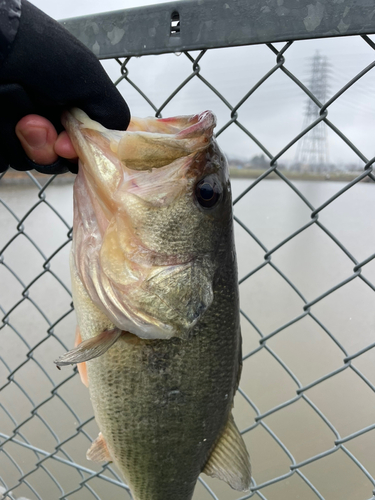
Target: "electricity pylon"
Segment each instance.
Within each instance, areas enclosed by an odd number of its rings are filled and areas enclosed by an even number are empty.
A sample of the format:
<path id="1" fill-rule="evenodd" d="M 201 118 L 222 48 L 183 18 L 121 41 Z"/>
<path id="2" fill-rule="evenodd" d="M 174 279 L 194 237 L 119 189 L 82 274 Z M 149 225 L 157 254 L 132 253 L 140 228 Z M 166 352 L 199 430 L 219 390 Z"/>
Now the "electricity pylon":
<path id="1" fill-rule="evenodd" d="M 329 167 L 328 154 L 328 150 L 327 129 L 325 123 L 322 121 L 299 140 L 295 159 L 296 167 L 302 171 L 309 171 L 318 172 L 327 171 Z M 323 104 L 326 102 L 328 90 L 328 61 L 326 56 L 322 56 L 317 51 L 312 60 L 309 89 L 316 98 Z M 302 131 L 319 117 L 319 108 L 310 97 L 308 99 L 305 111 L 303 126 Z"/>

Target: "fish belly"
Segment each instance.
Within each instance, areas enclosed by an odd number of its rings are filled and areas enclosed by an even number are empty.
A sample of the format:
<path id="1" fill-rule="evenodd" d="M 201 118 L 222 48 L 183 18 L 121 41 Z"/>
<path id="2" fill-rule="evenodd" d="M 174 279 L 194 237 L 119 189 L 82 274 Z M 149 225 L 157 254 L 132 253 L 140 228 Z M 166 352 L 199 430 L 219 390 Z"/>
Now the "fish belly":
<path id="1" fill-rule="evenodd" d="M 240 332 L 233 302 L 237 300 L 234 286 L 231 291 L 226 279 L 225 285 L 216 287 L 214 304 L 205 314 L 189 340 L 174 339 L 168 340 L 143 340 L 130 334 L 124 334 L 106 354 L 87 363 L 90 393 L 98 425 L 106 441 L 112 457 L 127 481 L 136 500 L 191 500 L 198 476 L 204 467 L 227 421 L 233 402 L 238 373 L 238 360 L 240 345 Z"/>

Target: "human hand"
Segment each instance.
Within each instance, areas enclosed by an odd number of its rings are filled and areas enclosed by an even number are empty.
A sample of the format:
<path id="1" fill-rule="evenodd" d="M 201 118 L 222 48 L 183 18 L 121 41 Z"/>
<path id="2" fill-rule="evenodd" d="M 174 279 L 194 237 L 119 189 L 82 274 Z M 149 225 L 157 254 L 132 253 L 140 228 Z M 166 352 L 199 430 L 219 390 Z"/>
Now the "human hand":
<path id="1" fill-rule="evenodd" d="M 41 165 L 48 165 L 57 161 L 59 156 L 66 159 L 71 160 L 73 164 L 77 158 L 77 154 L 65 130 L 58 134 L 52 123 L 42 116 L 34 115 L 27 115 L 20 120 L 16 126 L 15 132 L 27 156 L 34 162 Z"/>
<path id="2" fill-rule="evenodd" d="M 8 55 L 0 66 L 0 172 L 5 171 L 9 165 L 18 170 L 26 170 L 35 169 L 40 172 L 49 174 L 62 173 L 70 170 L 76 172 L 78 167 L 68 159 L 71 157 L 70 142 L 64 133 L 60 118 L 63 111 L 72 107 L 79 107 L 93 119 L 110 129 L 126 130 L 130 120 L 130 114 L 126 103 L 111 81 L 94 54 L 58 23 L 25 0 L 21 0 L 22 13 L 17 34 Z M 22 132 L 27 133 L 27 129 L 35 139 L 40 134 L 48 121 L 53 126 L 47 125 L 47 140 L 42 148 L 28 147 L 22 137 Z M 30 124 L 28 115 L 43 117 L 47 120 L 42 127 Z M 57 161 L 48 164 L 44 163 L 57 156 Z"/>

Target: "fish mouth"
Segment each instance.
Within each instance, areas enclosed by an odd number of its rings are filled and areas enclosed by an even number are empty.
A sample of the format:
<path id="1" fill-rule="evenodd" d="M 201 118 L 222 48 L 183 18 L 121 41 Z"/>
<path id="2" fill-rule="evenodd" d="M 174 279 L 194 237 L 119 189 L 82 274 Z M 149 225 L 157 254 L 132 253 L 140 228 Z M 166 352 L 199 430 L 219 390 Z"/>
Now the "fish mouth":
<path id="1" fill-rule="evenodd" d="M 153 223 L 160 213 L 166 213 L 181 201 L 191 203 L 190 192 L 205 165 L 206 152 L 210 145 L 216 120 L 211 111 L 192 116 L 162 119 L 143 119 L 133 118 L 127 132 L 109 130 L 92 120 L 82 110 L 74 109 L 63 115 L 62 121 L 79 156 L 79 169 L 74 188 L 74 229 L 71 266 L 73 279 L 79 279 L 93 303 L 120 329 L 147 339 L 189 338 L 192 330 L 212 302 L 213 298 L 212 284 L 214 271 L 211 264 L 212 256 L 205 254 L 195 255 L 181 247 L 167 252 L 154 243 L 164 226 Z M 178 236 L 174 245 L 179 246 Z"/>
<path id="2" fill-rule="evenodd" d="M 158 119 L 153 122 L 148 119 L 132 118 L 127 131 L 109 130 L 88 117 L 80 108 L 73 108 L 63 113 L 62 122 L 69 135 L 76 136 L 78 128 L 86 139 L 98 143 L 103 151 L 113 158 L 116 157 L 127 168 L 131 170 L 149 170 L 163 167 L 182 157 L 207 149 L 212 138 L 213 130 L 216 125 L 216 118 L 211 111 L 207 111 L 191 116 L 183 116 L 171 118 Z M 78 151 L 82 145 L 76 144 Z M 109 154 L 110 150 L 114 155 Z"/>

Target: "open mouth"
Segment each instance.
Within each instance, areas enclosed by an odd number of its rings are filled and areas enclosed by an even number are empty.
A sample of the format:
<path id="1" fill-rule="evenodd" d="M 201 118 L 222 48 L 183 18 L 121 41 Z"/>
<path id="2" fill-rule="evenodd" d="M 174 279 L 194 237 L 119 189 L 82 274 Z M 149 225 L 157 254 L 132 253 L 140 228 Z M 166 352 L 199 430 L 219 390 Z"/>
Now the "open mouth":
<path id="1" fill-rule="evenodd" d="M 194 226 L 190 223 L 192 234 L 187 238 L 189 220 L 180 220 L 183 210 L 193 205 L 192 196 L 197 177 L 206 163 L 206 151 L 212 140 L 215 117 L 209 111 L 194 116 L 163 119 L 132 119 L 128 130 L 124 132 L 108 130 L 92 120 L 81 110 L 74 109 L 64 115 L 63 121 L 80 157 L 80 166 L 74 189 L 75 199 L 72 271 L 79 279 L 93 303 L 119 328 L 145 338 L 169 338 L 173 336 L 187 338 L 191 330 L 212 301 L 212 285 L 213 273 L 209 265 L 195 255 L 186 244 L 190 238 L 194 238 Z M 168 232 L 163 231 L 165 227 L 171 228 Z"/>

